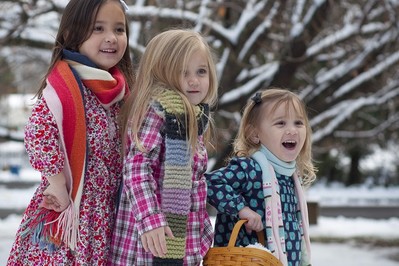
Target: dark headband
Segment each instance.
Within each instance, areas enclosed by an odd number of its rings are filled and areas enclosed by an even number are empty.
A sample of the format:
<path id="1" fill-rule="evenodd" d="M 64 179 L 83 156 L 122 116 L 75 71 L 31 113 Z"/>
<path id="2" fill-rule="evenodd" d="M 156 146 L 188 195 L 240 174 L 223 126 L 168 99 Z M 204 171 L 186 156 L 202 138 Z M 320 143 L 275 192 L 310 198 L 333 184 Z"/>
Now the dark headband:
<path id="1" fill-rule="evenodd" d="M 253 102 L 254 100 L 255 105 L 258 104 L 260 104 L 262 101 L 262 96 L 261 92 L 257 92 L 251 99 Z"/>

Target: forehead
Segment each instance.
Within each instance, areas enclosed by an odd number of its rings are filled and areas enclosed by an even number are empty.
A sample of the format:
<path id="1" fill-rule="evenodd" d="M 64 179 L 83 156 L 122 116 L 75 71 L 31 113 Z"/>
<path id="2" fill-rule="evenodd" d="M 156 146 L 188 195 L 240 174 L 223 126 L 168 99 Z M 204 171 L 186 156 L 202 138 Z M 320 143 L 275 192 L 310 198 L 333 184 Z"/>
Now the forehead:
<path id="1" fill-rule="evenodd" d="M 113 0 L 108 0 L 99 6 L 96 19 L 114 19 L 112 20 L 117 19 L 124 23 L 125 20 L 125 14 L 121 5 L 119 1 Z"/>
<path id="2" fill-rule="evenodd" d="M 201 49 L 196 49 L 192 51 L 193 52 L 187 54 L 182 63 L 182 68 L 186 69 L 187 68 L 197 67 L 199 66 L 204 67 L 208 66 L 208 58 L 206 53 L 205 50 Z"/>
<path id="3" fill-rule="evenodd" d="M 207 58 L 206 53 L 203 49 L 199 49 L 195 51 L 191 54 L 190 59 L 193 60 L 200 61 L 201 63 L 203 62 L 207 62 Z"/>
<path id="4" fill-rule="evenodd" d="M 268 115 L 283 116 L 299 116 L 304 117 L 305 115 L 305 111 L 299 101 L 295 100 L 297 99 L 289 98 L 291 99 L 279 100 L 274 100 L 276 101 L 269 103 L 271 104 L 265 104 L 263 109 Z"/>

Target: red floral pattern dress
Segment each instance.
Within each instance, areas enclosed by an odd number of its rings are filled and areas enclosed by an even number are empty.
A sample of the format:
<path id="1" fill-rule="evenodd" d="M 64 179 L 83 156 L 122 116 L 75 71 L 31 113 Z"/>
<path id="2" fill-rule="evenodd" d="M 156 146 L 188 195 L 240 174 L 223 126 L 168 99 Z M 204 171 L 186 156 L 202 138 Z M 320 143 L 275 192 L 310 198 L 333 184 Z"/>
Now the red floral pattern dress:
<path id="1" fill-rule="evenodd" d="M 42 180 L 27 208 L 23 216 L 21 225 L 18 230 L 16 238 L 11 250 L 7 265 L 98 265 L 105 265 L 108 257 L 109 249 L 114 221 L 118 189 L 122 178 L 122 167 L 120 135 L 116 117 L 119 113 L 119 104 L 112 105 L 110 110 L 105 110 L 90 90 L 84 90 L 85 99 L 87 134 L 87 167 L 80 209 L 80 240 L 74 252 L 64 245 L 52 252 L 46 249 L 41 249 L 38 244 L 33 243 L 30 237 L 22 238 L 20 234 L 26 227 L 25 223 L 30 223 L 29 219 L 42 201 L 43 193 L 48 184 L 46 177 L 56 175 L 63 169 L 64 161 L 64 154 L 60 151 L 59 138 L 59 132 L 54 118 L 47 106 L 44 98 L 39 99 L 33 109 L 32 114 L 25 129 L 25 145 L 33 168 L 41 172 Z"/>

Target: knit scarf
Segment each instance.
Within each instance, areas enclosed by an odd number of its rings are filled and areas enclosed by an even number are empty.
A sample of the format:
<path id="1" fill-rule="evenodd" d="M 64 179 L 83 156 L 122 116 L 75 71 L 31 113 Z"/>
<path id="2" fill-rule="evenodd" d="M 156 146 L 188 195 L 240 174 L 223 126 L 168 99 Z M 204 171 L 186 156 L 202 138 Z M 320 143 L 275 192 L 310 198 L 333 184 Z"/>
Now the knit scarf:
<path id="1" fill-rule="evenodd" d="M 47 78 L 47 85 L 43 91 L 43 95 L 50 110 L 54 116 L 59 130 L 59 137 L 61 149 L 64 153 L 64 165 L 63 172 L 65 176 L 71 204 L 64 211 L 58 212 L 39 207 L 33 216 L 26 222 L 27 228 L 21 235 L 25 236 L 33 231 L 33 242 L 38 243 L 43 248 L 54 249 L 64 243 L 74 250 L 79 240 L 79 211 L 85 175 L 88 152 L 84 98 L 83 91 L 85 87 L 93 92 L 102 106 L 106 109 L 123 99 L 129 91 L 127 87 L 122 73 L 115 67 L 107 71 L 99 69 L 86 57 L 79 53 L 63 50 L 64 59 L 57 62 Z"/>
<path id="2" fill-rule="evenodd" d="M 261 148 L 250 157 L 254 158 L 260 165 L 262 170 L 262 180 L 265 203 L 265 208 L 266 232 L 268 249 L 285 265 L 288 265 L 286 253 L 285 235 L 282 217 L 282 213 L 279 184 L 275 172 L 287 176 L 293 176 L 296 195 L 298 197 L 297 216 L 300 227 L 302 237 L 301 250 L 302 256 L 301 265 L 310 265 L 310 240 L 308 230 L 309 224 L 307 206 L 300 180 L 295 171 L 296 169 L 296 163 L 295 161 L 287 163 L 282 161 L 269 151 L 265 146 L 261 145 Z"/>
<path id="3" fill-rule="evenodd" d="M 187 224 L 191 205 L 192 175 L 193 175 L 191 163 L 192 163 L 191 148 L 187 140 L 186 123 L 186 112 L 184 107 L 183 100 L 177 93 L 171 90 L 164 89 L 155 97 L 155 106 L 165 119 L 165 126 L 164 130 L 165 136 L 165 170 L 161 194 L 161 207 L 162 211 L 165 215 L 167 222 L 173 233 L 174 239 L 166 237 L 167 253 L 165 258 L 154 257 L 153 265 L 160 265 L 164 266 L 171 265 L 183 265 L 185 253 Z M 207 104 L 201 104 L 194 107 L 197 117 L 199 137 L 206 130 L 208 123 L 209 108 Z"/>

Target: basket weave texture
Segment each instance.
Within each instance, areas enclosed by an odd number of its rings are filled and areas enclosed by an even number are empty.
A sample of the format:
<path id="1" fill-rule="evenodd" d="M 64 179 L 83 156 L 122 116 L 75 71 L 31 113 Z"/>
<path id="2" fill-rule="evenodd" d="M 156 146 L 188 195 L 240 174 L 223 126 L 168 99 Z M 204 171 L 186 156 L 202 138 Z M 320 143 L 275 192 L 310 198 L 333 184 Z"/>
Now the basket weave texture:
<path id="1" fill-rule="evenodd" d="M 247 221 L 245 220 L 239 220 L 234 227 L 227 247 L 216 247 L 210 248 L 203 261 L 203 266 L 283 266 L 283 264 L 273 255 L 269 252 L 258 248 L 246 247 L 235 247 L 237 237 L 240 229 Z M 264 231 L 260 231 L 262 232 L 257 232 L 258 242 L 265 246 Z"/>

